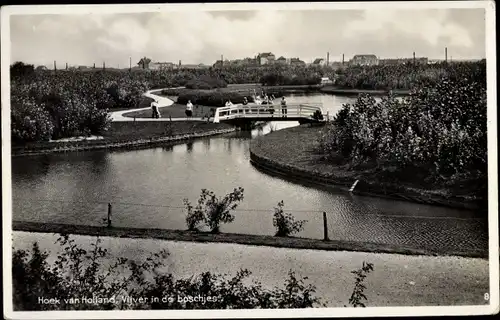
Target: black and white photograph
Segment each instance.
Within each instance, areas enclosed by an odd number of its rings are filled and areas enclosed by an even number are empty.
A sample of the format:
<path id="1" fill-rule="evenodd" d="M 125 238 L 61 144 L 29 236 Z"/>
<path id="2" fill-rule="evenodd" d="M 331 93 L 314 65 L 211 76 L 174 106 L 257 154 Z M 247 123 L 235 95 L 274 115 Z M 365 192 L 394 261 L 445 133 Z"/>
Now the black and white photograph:
<path id="1" fill-rule="evenodd" d="M 495 3 L 491 1 L 397 1 L 391 2 L 208 3 L 83 5 L 17 5 L 1 7 L 2 147 L 2 184 L 4 317 L 11 319 L 222 318 L 330 317 L 498 314 L 499 310 L 499 274 Z"/>

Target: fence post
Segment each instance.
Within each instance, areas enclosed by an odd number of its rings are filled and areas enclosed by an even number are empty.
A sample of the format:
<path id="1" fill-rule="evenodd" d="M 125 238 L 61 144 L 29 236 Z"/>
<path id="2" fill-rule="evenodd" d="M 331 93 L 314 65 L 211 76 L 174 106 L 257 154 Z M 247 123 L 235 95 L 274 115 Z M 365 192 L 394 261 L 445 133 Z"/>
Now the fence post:
<path id="1" fill-rule="evenodd" d="M 326 212 L 323 212 L 323 217 L 324 233 L 324 241 L 328 241 L 329 240 L 328 235 L 328 230 L 327 221 Z"/>
<path id="2" fill-rule="evenodd" d="M 108 208 L 107 223 L 107 227 L 110 228 L 111 226 L 111 221 L 112 207 L 111 203 L 108 203 Z"/>

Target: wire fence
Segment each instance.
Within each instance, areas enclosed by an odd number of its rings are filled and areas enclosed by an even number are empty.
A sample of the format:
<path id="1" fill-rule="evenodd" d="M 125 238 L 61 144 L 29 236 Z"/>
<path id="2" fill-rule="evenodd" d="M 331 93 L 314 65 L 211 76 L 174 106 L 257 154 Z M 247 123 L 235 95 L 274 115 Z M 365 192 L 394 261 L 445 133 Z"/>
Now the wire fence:
<path id="1" fill-rule="evenodd" d="M 348 208 L 331 208 L 327 210 L 309 209 L 293 209 L 283 208 L 285 214 L 290 213 L 296 220 L 305 220 L 304 229 L 293 235 L 301 238 L 375 243 L 406 246 L 444 251 L 481 250 L 487 249 L 488 239 L 487 220 L 483 218 L 469 217 L 431 216 L 432 212 L 424 213 L 430 215 L 400 214 L 387 214 L 360 204 L 356 210 L 355 206 Z M 39 223 L 107 227 L 173 230 L 187 230 L 186 216 L 188 211 L 179 199 L 166 199 L 171 203 L 144 203 L 115 199 L 111 201 L 106 199 L 96 200 L 77 199 L 73 200 L 59 199 L 37 199 L 17 197 L 13 199 L 13 220 Z M 275 208 L 241 207 L 231 211 L 235 217 L 235 221 L 221 226 L 221 232 L 254 235 L 276 235 L 277 229 L 273 222 Z M 201 230 L 209 231 L 206 226 L 201 225 Z M 197 201 L 190 201 L 193 206 L 197 206 Z"/>
<path id="2" fill-rule="evenodd" d="M 86 207 L 94 205 L 109 206 L 107 205 L 118 206 L 130 206 L 154 208 L 176 209 L 187 210 L 185 205 L 158 204 L 136 203 L 138 202 L 95 200 L 80 200 L 46 199 L 39 199 L 13 198 L 13 203 L 19 204 L 20 202 L 32 204 L 37 203 L 58 203 L 64 206 L 64 204 L 73 205 L 80 204 Z M 470 217 L 440 216 L 418 215 L 384 214 L 386 213 L 363 213 L 366 215 L 377 217 L 392 217 L 397 218 L 420 219 L 443 220 L 462 220 L 466 221 L 473 220 L 484 220 L 484 218 Z M 274 212 L 274 208 L 237 208 L 230 211 L 239 212 Z M 315 213 L 322 214 L 323 212 L 327 212 L 330 210 L 304 209 L 288 209 L 287 207 L 284 211 L 292 213 Z M 191 201 L 192 204 L 196 206 L 196 202 Z"/>

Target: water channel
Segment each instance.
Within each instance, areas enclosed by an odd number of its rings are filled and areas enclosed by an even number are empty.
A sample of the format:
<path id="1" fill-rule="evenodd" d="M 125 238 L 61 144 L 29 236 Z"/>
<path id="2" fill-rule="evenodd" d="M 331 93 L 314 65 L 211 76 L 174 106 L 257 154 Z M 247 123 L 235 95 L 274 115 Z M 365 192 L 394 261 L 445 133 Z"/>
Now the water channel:
<path id="1" fill-rule="evenodd" d="M 486 219 L 479 219 L 475 212 L 377 198 L 357 196 L 296 183 L 262 173 L 249 163 L 249 142 L 253 137 L 269 132 L 271 126 L 281 128 L 297 125 L 289 122 L 270 123 L 261 130 L 242 132 L 198 140 L 173 146 L 169 145 L 147 149 L 135 150 L 77 152 L 12 158 L 13 220 L 75 224 L 102 225 L 106 215 L 108 202 L 113 203 L 113 224 L 117 226 L 147 228 L 185 229 L 184 197 L 195 204 L 202 188 L 212 190 L 218 195 L 223 195 L 240 186 L 244 188 L 244 200 L 235 212 L 235 222 L 221 227 L 221 232 L 228 232 L 273 235 L 275 230 L 272 223 L 274 208 L 280 200 L 284 200 L 285 208 L 298 219 L 308 220 L 303 231 L 297 236 L 318 239 L 323 237 L 322 211 L 327 211 L 330 239 L 374 242 L 423 248 L 455 249 L 487 249 L 488 236 Z M 338 111 L 343 103 L 352 102 L 353 98 L 319 94 L 297 95 L 288 96 L 288 102 L 320 102 L 332 114 Z"/>

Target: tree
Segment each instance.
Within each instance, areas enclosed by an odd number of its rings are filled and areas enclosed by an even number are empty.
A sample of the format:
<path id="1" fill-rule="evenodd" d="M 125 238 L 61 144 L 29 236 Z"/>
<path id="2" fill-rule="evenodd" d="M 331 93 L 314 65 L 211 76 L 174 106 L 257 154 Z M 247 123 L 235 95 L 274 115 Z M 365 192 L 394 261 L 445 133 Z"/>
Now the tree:
<path id="1" fill-rule="evenodd" d="M 30 64 L 26 64 L 22 62 L 19 61 L 10 66 L 11 77 L 20 77 L 29 76 L 33 74 L 34 74 L 34 65 Z"/>
<path id="2" fill-rule="evenodd" d="M 150 58 L 144 57 L 143 57 L 137 64 L 144 69 L 149 69 L 149 64 L 150 64 L 152 60 Z"/>

